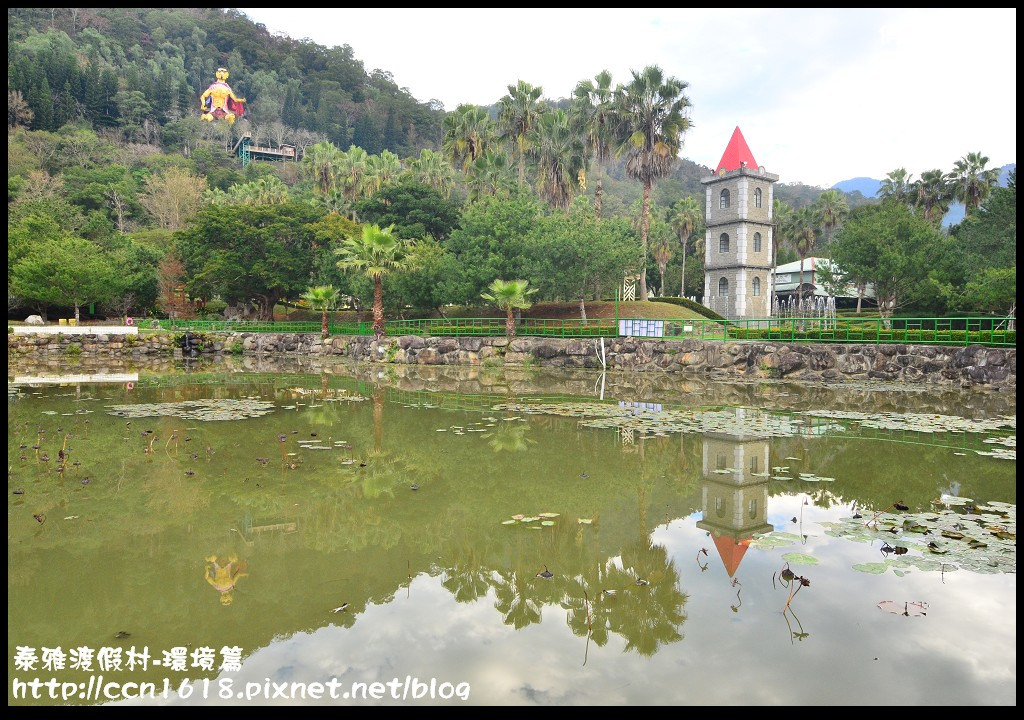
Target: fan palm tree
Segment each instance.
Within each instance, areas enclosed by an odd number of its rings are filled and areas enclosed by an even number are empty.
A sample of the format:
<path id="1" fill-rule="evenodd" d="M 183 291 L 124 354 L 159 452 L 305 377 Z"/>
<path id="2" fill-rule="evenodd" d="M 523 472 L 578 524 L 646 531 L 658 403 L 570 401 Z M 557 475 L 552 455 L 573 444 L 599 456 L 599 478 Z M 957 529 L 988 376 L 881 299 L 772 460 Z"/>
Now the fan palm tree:
<path id="1" fill-rule="evenodd" d="M 826 232 L 826 244 L 830 244 L 835 228 L 841 224 L 849 214 L 850 208 L 844 197 L 836 189 L 829 189 L 820 195 L 815 204 L 815 209 Z"/>
<path id="2" fill-rule="evenodd" d="M 495 195 L 501 190 L 509 186 L 512 182 L 511 166 L 507 156 L 504 152 L 488 148 L 468 167 L 466 178 L 468 189 L 468 199 L 472 202 L 486 195 Z"/>
<path id="3" fill-rule="evenodd" d="M 364 189 L 366 196 L 372 196 L 382 189 L 395 183 L 402 171 L 402 164 L 400 158 L 395 154 L 387 150 L 383 150 L 380 155 L 372 155 L 367 158 Z"/>
<path id="4" fill-rule="evenodd" d="M 322 313 L 322 338 L 325 339 L 329 336 L 328 315 L 328 311 L 332 309 L 337 305 L 340 293 L 339 290 L 330 285 L 324 286 L 312 286 L 300 297 L 305 301 L 315 310 L 320 310 Z"/>
<path id="5" fill-rule="evenodd" d="M 778 250 L 782 243 L 791 240 L 794 236 L 794 227 L 793 222 L 795 213 L 791 206 L 775 198 L 772 209 L 772 225 L 773 229 L 772 246 L 772 285 L 770 299 L 775 300 L 775 274 L 774 270 L 777 266 Z"/>
<path id="6" fill-rule="evenodd" d="M 414 177 L 417 181 L 433 188 L 446 197 L 450 197 L 453 184 L 453 169 L 451 165 L 441 154 L 428 149 L 422 149 L 419 158 L 414 159 L 409 163 Z"/>
<path id="7" fill-rule="evenodd" d="M 472 163 L 484 153 L 493 135 L 493 128 L 487 110 L 474 105 L 463 104 L 447 115 L 443 122 L 444 133 L 443 151 L 453 165 L 459 165 L 465 174 Z"/>
<path id="8" fill-rule="evenodd" d="M 657 225 L 652 225 L 651 232 L 652 236 L 651 243 L 651 249 L 652 255 L 658 267 L 660 276 L 660 283 L 659 296 L 665 297 L 665 271 L 672 257 L 671 232 L 668 226 L 664 221 L 656 220 Z"/>
<path id="9" fill-rule="evenodd" d="M 369 169 L 369 157 L 365 150 L 358 146 L 352 145 L 347 152 L 341 154 L 338 169 L 343 194 L 350 206 L 365 196 L 366 192 L 366 180 Z M 351 218 L 355 220 L 354 213 Z"/>
<path id="10" fill-rule="evenodd" d="M 312 180 L 315 193 L 322 196 L 330 193 L 332 189 L 337 188 L 342 152 L 327 140 L 308 147 L 304 153 L 302 163 L 305 174 Z"/>
<path id="11" fill-rule="evenodd" d="M 606 69 L 595 75 L 594 80 L 582 80 L 575 89 L 571 109 L 572 115 L 586 139 L 588 147 L 588 159 L 592 156 L 597 165 L 598 177 L 595 192 L 595 210 L 597 219 L 601 219 L 603 191 L 603 167 L 611 155 L 612 129 L 611 115 L 614 107 L 614 94 L 611 75 Z"/>
<path id="12" fill-rule="evenodd" d="M 998 183 L 998 169 L 984 169 L 990 159 L 978 153 L 970 153 L 954 164 L 954 170 L 947 176 L 952 185 L 953 198 L 958 201 L 964 203 L 967 215 L 971 215 L 979 208 L 981 203 Z"/>
<path id="13" fill-rule="evenodd" d="M 583 166 L 584 143 L 582 138 L 575 130 L 568 115 L 562 110 L 556 110 L 540 116 L 530 134 L 530 154 L 537 166 L 537 189 L 539 194 L 552 207 L 567 211 L 576 189 L 576 179 Z"/>
<path id="14" fill-rule="evenodd" d="M 682 274 L 680 296 L 685 297 L 686 254 L 688 242 L 692 234 L 699 228 L 703 220 L 703 214 L 697 199 L 691 196 L 678 201 L 671 206 L 668 213 L 668 222 L 679 237 L 682 253 Z"/>
<path id="15" fill-rule="evenodd" d="M 643 183 L 643 217 L 641 229 L 641 241 L 643 252 L 640 271 L 641 295 L 643 300 L 647 300 L 646 271 L 650 200 L 651 190 L 655 181 L 669 174 L 681 146 L 683 134 L 691 125 L 684 113 L 691 103 L 683 93 L 689 84 L 672 77 L 666 77 L 660 67 L 649 66 L 640 72 L 632 71 L 633 81 L 616 89 L 615 116 L 617 155 L 626 154 L 625 170 L 630 177 Z"/>
<path id="16" fill-rule="evenodd" d="M 934 216 L 937 221 L 947 212 L 952 198 L 952 190 L 947 176 L 940 169 L 934 169 L 923 173 L 918 181 L 913 185 L 913 201 L 916 207 L 921 208 L 924 219 L 931 221 Z"/>
<path id="17" fill-rule="evenodd" d="M 876 194 L 883 200 L 893 200 L 899 203 L 903 203 L 907 202 L 911 194 L 912 183 L 911 179 L 912 175 L 907 172 L 905 168 L 899 168 L 888 173 Z"/>
<path id="18" fill-rule="evenodd" d="M 402 268 L 407 263 L 409 243 L 393 234 L 393 225 L 383 230 L 377 225 L 364 225 L 360 236 L 347 239 L 342 246 L 335 251 L 341 258 L 336 264 L 341 270 L 359 270 L 374 281 L 373 319 L 374 337 L 379 340 L 385 333 L 382 293 L 382 277 L 388 273 Z"/>
<path id="19" fill-rule="evenodd" d="M 488 287 L 489 292 L 481 295 L 483 299 L 487 300 L 506 312 L 506 338 L 511 341 L 515 336 L 515 321 L 514 310 L 519 309 L 528 309 L 533 303 L 527 298 L 536 292 L 535 288 L 528 289 L 528 280 L 516 280 L 506 281 L 496 278 Z"/>
<path id="20" fill-rule="evenodd" d="M 498 124 L 502 138 L 510 141 L 518 150 L 518 181 L 520 185 L 525 185 L 525 158 L 532 136 L 532 132 L 538 120 L 545 110 L 544 103 L 540 100 L 542 88 L 519 80 L 516 85 L 508 85 L 509 94 L 499 100 Z"/>
<path id="21" fill-rule="evenodd" d="M 804 293 L 803 281 L 804 275 L 804 261 L 813 252 L 816 235 L 814 210 L 808 206 L 795 212 L 793 223 L 793 239 L 797 253 L 800 257 L 800 280 L 798 288 L 799 297 L 803 299 Z"/>

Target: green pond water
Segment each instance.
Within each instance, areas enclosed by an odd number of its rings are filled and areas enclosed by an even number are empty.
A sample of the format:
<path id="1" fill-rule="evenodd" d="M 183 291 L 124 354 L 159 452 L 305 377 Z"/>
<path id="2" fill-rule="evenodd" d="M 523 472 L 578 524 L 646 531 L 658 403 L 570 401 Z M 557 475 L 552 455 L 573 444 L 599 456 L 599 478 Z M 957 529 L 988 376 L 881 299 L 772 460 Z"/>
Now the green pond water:
<path id="1" fill-rule="evenodd" d="M 396 704 L 415 700 L 391 697 L 299 698 L 263 695 L 268 682 L 300 685 L 337 680 L 338 694 L 358 683 L 447 683 L 447 697 L 416 699 L 421 704 L 585 705 L 1012 705 L 1016 704 L 1015 396 L 866 384 L 836 388 L 768 383 L 723 385 L 663 375 L 332 365 L 243 358 L 186 365 L 8 365 L 8 704 Z M 189 683 L 185 693 L 138 700 L 17 696 L 15 683 L 37 678 L 84 685 L 101 673 L 105 682 Z M 121 656 L 122 670 L 72 669 L 79 647 Z M 220 670 L 224 648 L 236 648 L 241 668 Z M 173 648 L 186 648 L 185 671 L 166 665 Z M 151 661 L 128 670 L 128 654 L 145 648 Z M 216 654 L 213 670 L 201 666 L 202 647 Z"/>

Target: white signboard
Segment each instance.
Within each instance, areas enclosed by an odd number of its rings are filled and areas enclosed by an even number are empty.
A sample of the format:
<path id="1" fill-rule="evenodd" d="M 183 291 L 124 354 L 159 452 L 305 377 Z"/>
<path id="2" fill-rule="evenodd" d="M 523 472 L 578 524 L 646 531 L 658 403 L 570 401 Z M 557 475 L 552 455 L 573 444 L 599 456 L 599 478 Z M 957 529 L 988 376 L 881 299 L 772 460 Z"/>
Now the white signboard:
<path id="1" fill-rule="evenodd" d="M 664 336 L 664 320 L 619 320 L 619 335 L 629 337 L 657 337 L 659 338 Z"/>

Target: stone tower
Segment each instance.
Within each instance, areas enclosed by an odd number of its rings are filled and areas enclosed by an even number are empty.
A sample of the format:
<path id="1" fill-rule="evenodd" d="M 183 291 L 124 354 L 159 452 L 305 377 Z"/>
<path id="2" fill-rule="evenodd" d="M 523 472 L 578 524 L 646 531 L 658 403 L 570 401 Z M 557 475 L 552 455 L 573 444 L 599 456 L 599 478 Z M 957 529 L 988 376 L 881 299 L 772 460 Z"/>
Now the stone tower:
<path id="1" fill-rule="evenodd" d="M 768 318 L 771 312 L 772 224 L 773 184 L 779 179 L 756 164 L 738 126 L 736 127 L 714 175 L 700 180 L 705 187 L 706 248 L 704 305 L 728 319 Z"/>

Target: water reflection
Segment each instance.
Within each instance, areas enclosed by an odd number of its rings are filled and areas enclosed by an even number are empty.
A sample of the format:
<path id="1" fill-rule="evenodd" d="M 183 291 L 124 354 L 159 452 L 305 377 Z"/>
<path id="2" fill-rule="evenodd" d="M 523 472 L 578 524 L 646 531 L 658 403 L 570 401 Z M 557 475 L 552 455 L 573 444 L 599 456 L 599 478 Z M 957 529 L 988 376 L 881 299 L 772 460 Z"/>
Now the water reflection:
<path id="1" fill-rule="evenodd" d="M 153 648 L 243 646 L 247 678 L 323 679 L 322 674 L 376 680 L 407 671 L 440 673 L 480 683 L 480 702 L 557 698 L 569 703 L 621 701 L 694 703 L 714 700 L 715 677 L 738 671 L 750 680 L 730 697 L 763 703 L 794 674 L 812 678 L 832 661 L 841 665 L 861 694 L 869 684 L 845 658 L 829 658 L 827 648 L 854 647 L 859 658 L 872 646 L 878 601 L 930 589 L 926 576 L 865 578 L 849 570 L 864 549 L 826 536 L 821 524 L 858 505 L 888 507 L 895 491 L 913 505 L 931 501 L 954 461 L 964 494 L 1015 502 L 1012 463 L 977 456 L 961 458 L 942 445 L 923 447 L 822 433 L 770 439 L 723 433 L 655 436 L 584 427 L 573 417 L 503 414 L 492 407 L 513 398 L 553 398 L 579 387 L 594 400 L 594 376 L 554 375 L 550 385 L 513 374 L 457 373 L 450 369 L 378 377 L 379 368 L 311 367 L 303 374 L 245 372 L 246 364 L 197 365 L 188 372 L 141 372 L 136 388 L 83 385 L 77 396 L 63 388 L 20 389 L 9 415 L 9 486 L 25 491 L 9 497 L 9 658 L 17 645 L 107 645 L 122 628 Z M 801 595 L 787 640 L 813 626 L 816 656 L 777 655 L 786 596 L 770 586 L 782 552 L 750 548 L 754 534 L 788 526 L 802 516 L 810 538 L 806 550 L 826 560 Z M 738 396 L 764 405 L 729 410 L 747 422 L 797 406 L 808 397 L 708 386 L 698 398 L 679 388 L 657 397 L 658 380 L 607 377 L 606 401 L 692 407 Z M 104 413 L 106 404 L 163 403 L 212 398 L 255 398 L 275 406 L 267 415 L 218 423 L 161 416 L 128 419 Z M 935 630 L 972 638 L 969 646 L 1013 664 L 982 610 L 957 607 L 957 618 L 940 614 L 955 598 L 949 596 L 930 619 Z M 949 650 L 931 648 L 932 658 L 909 657 L 917 669 L 902 684 L 943 694 L 930 669 L 963 669 L 965 661 Z M 1013 579 L 985 578 L 961 585 L 968 597 L 984 586 L 986 602 L 1014 606 Z M 763 476 L 787 457 L 801 457 L 800 470 L 837 477 L 829 486 Z M 963 698 L 1006 697 L 1014 682 L 973 679 Z M 62 476 L 18 445 L 56 455 L 66 436 L 70 467 Z M 1007 410 L 1006 397 L 967 400 L 965 414 Z M 875 698 L 898 699 L 899 685 L 867 673 Z M 702 547 L 719 556 L 705 573 L 692 566 Z M 211 613 L 212 588 L 234 600 L 230 608 Z M 786 688 L 788 699 L 815 700 L 818 682 L 814 688 Z M 551 513 L 553 525 L 502 521 Z M 921 407 L 941 407 L 939 395 L 915 396 Z M 919 647 L 922 636 L 896 638 L 906 647 Z M 164 678 L 155 669 L 132 680 Z M 958 572 L 941 591 L 956 590 Z M 72 593 L 79 603 L 53 603 Z M 839 405 L 864 408 L 848 396 Z"/>

